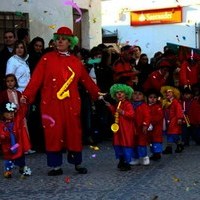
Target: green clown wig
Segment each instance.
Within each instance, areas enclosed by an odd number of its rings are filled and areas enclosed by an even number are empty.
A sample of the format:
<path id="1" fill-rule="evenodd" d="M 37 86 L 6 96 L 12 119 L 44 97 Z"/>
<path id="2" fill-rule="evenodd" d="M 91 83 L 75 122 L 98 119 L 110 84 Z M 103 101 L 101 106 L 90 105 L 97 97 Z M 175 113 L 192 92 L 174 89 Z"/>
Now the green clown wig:
<path id="1" fill-rule="evenodd" d="M 124 92 L 126 96 L 126 98 L 130 100 L 134 91 L 133 90 L 130 86 L 123 84 L 113 84 L 115 85 L 111 86 L 110 90 L 110 94 L 112 98 L 116 100 L 116 93 L 119 92 Z"/>

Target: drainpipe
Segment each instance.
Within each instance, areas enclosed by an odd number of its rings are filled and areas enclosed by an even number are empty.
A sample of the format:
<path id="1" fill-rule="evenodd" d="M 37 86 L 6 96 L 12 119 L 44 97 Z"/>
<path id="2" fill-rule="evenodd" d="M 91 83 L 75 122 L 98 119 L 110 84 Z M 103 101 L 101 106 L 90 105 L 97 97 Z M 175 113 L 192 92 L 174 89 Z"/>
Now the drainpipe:
<path id="1" fill-rule="evenodd" d="M 196 48 L 200 48 L 200 23 L 195 23 L 195 46 Z"/>

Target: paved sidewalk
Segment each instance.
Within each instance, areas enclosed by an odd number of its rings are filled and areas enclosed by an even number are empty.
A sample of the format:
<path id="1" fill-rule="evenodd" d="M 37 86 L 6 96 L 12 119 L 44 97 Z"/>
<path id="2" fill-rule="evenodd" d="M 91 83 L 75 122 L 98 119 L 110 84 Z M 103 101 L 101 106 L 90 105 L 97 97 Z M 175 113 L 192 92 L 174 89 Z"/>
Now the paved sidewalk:
<path id="1" fill-rule="evenodd" d="M 64 174 L 56 177 L 48 177 L 47 173 L 49 169 L 46 165 L 46 155 L 37 153 L 32 155 L 27 155 L 27 165 L 31 167 L 32 171 L 32 176 L 24 179 L 19 176 L 18 169 L 14 169 L 13 178 L 8 180 L 2 177 L 0 179 L 0 200 L 19 200 L 44 200 L 48 199 L 53 200 L 122 200 L 200 200 L 200 146 L 191 146 L 186 148 L 182 154 L 163 155 L 161 161 L 155 162 L 151 162 L 151 166 L 134 166 L 131 171 L 126 172 L 122 172 L 117 169 L 118 160 L 115 160 L 114 153 L 111 142 L 103 142 L 98 145 L 99 149 L 98 151 L 92 150 L 89 146 L 85 146 L 83 153 L 84 160 L 83 164 L 88 168 L 88 174 L 82 175 L 76 173 L 73 166 L 67 163 L 66 154 L 64 154 L 65 157 L 63 166 Z M 0 158 L 0 174 L 3 174 L 3 167 L 2 158 Z"/>

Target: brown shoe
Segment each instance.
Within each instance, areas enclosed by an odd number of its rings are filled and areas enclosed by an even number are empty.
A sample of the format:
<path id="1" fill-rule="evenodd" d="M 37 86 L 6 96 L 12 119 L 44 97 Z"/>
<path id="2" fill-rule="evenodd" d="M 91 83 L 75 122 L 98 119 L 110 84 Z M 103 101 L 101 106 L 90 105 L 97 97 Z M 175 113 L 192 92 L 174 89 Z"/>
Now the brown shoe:
<path id="1" fill-rule="evenodd" d="M 5 171 L 4 174 L 4 178 L 12 178 L 12 172 L 10 171 Z"/>

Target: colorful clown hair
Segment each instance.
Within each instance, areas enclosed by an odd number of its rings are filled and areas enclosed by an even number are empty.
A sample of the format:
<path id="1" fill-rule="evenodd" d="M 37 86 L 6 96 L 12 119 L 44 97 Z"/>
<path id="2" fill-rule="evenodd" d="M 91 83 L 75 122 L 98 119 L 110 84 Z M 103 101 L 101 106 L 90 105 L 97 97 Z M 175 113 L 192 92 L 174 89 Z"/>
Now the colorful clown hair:
<path id="1" fill-rule="evenodd" d="M 112 98 L 116 100 L 116 93 L 122 91 L 120 92 L 124 92 L 126 96 L 127 99 L 131 99 L 132 95 L 134 91 L 133 90 L 130 86 L 123 84 L 115 84 L 111 86 L 110 90 L 110 94 Z"/>
<path id="2" fill-rule="evenodd" d="M 63 38 L 64 36 L 64 38 L 69 40 L 70 42 L 70 48 L 72 51 L 77 44 L 78 44 L 79 40 L 77 36 L 70 36 L 62 35 Z M 60 34 L 56 34 L 56 32 L 53 37 L 54 41 L 55 41 L 59 38 Z"/>
<path id="3" fill-rule="evenodd" d="M 161 90 L 160 91 L 164 98 L 166 98 L 166 92 L 168 91 L 172 91 L 174 95 L 174 96 L 176 99 L 180 99 L 180 92 L 177 88 L 170 86 L 165 86 L 161 87 Z"/>

